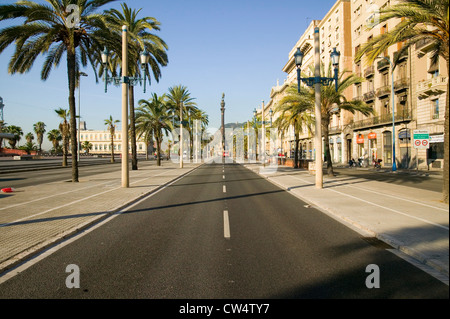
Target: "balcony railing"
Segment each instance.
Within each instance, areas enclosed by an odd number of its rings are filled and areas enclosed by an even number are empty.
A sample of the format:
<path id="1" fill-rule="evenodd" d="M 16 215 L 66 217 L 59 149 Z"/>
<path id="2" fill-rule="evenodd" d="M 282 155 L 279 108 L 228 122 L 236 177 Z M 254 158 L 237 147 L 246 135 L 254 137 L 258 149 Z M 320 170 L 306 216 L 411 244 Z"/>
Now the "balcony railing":
<path id="1" fill-rule="evenodd" d="M 384 59 L 381 59 L 377 64 L 377 68 L 379 71 L 383 70 L 387 68 L 389 68 L 390 64 L 388 60 Z"/>
<path id="2" fill-rule="evenodd" d="M 367 119 L 354 122 L 351 125 L 353 129 L 357 129 L 376 126 L 384 125 L 392 123 L 393 119 L 392 118 L 392 113 L 387 113 L 389 114 L 385 114 L 378 116 L 371 117 Z M 396 114 L 395 115 L 395 122 L 399 122 L 410 121 L 412 118 L 411 112 L 409 110 L 405 109 L 394 113 Z"/>
<path id="3" fill-rule="evenodd" d="M 402 61 L 408 58 L 408 52 L 405 52 L 399 56 L 399 51 L 398 51 L 394 53 L 393 60 L 398 62 Z M 397 60 L 398 57 L 398 61 Z"/>
<path id="4" fill-rule="evenodd" d="M 363 101 L 366 102 L 373 101 L 375 98 L 375 93 L 374 91 L 370 91 L 368 92 L 363 94 Z"/>
<path id="5" fill-rule="evenodd" d="M 404 90 L 409 88 L 409 78 L 403 78 L 396 80 L 394 83 L 394 89 L 396 92 L 399 91 Z"/>
<path id="6" fill-rule="evenodd" d="M 364 71 L 364 77 L 367 78 L 374 75 L 375 71 L 373 64 L 372 66 L 367 67 Z"/>
<path id="7" fill-rule="evenodd" d="M 376 96 L 380 98 L 389 95 L 391 91 L 391 86 L 389 85 L 385 85 L 387 86 L 383 86 L 377 89 L 376 94 Z"/>
<path id="8" fill-rule="evenodd" d="M 444 93 L 447 89 L 448 77 L 442 76 L 438 76 L 431 79 L 417 83 L 417 89 L 419 96 L 419 98 L 424 98 L 428 97 L 432 95 L 436 95 Z"/>

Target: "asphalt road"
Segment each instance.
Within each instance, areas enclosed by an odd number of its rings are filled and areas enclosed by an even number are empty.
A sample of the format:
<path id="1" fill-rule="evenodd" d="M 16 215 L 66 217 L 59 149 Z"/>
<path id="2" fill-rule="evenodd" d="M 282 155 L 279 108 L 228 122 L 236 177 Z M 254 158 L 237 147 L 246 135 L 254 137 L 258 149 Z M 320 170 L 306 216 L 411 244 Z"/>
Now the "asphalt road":
<path id="1" fill-rule="evenodd" d="M 362 236 L 238 164 L 212 164 L 202 166 L 170 186 L 142 201 L 97 228 L 86 232 L 42 260 L 36 259 L 28 269 L 0 285 L 0 298 L 85 298 L 216 299 L 229 298 L 233 299 L 350 298 L 449 298 L 448 286 L 389 252 L 385 246 Z M 66 281 L 72 274 L 65 269 L 68 265 L 76 265 L 79 270 L 80 288 L 67 288 Z M 379 288 L 367 288 L 366 281 L 373 282 L 375 271 L 367 270 L 368 265 L 375 265 L 379 271 Z"/>

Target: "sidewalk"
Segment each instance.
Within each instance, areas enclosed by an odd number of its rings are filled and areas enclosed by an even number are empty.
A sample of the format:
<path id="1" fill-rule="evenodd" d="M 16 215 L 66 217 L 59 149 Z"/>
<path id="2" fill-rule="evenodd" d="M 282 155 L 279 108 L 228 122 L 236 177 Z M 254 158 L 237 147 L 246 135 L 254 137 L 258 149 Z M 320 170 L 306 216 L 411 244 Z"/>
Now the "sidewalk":
<path id="1" fill-rule="evenodd" d="M 121 188 L 121 171 L 85 177 L 81 176 L 78 184 L 65 181 L 45 184 L 17 189 L 12 193 L 0 193 L 0 271 L 10 268 L 27 257 L 51 245 L 62 238 L 69 236 L 104 218 L 191 171 L 201 164 L 185 163 L 184 168 L 180 169 L 178 164 L 167 161 L 162 161 L 162 166 L 158 167 L 154 161 L 141 164 L 138 171 L 130 170 L 129 174 L 130 188 Z"/>
<path id="2" fill-rule="evenodd" d="M 323 177 L 323 189 L 315 188 L 315 177 L 306 170 L 280 166 L 273 168 L 268 167 L 264 168 L 259 164 L 247 164 L 245 166 L 306 202 L 368 237 L 375 237 L 395 248 L 393 252 L 414 260 L 424 265 L 440 279 L 448 284 L 449 268 L 449 207 L 441 202 L 441 193 L 389 183 L 350 176 L 328 177 L 325 170 Z"/>

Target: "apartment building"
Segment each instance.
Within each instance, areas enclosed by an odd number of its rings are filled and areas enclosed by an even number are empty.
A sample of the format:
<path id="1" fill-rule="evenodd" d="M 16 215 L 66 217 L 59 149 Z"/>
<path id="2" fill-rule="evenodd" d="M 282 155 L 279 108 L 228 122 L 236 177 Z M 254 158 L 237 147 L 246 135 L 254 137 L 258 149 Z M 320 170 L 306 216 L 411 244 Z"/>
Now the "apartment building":
<path id="1" fill-rule="evenodd" d="M 338 0 L 322 20 L 313 20 L 289 53 L 288 60 L 282 70 L 288 75 L 283 84 L 272 88 L 270 101 L 266 107 L 274 109 L 285 93 L 288 86 L 297 83 L 296 67 L 294 61 L 294 54 L 298 47 L 304 54 L 302 72 L 309 76 L 313 76 L 311 67 L 314 63 L 314 28 L 320 28 L 320 59 L 326 67 L 329 63 L 331 50 L 335 47 L 341 53 L 340 62 L 340 70 L 349 70 L 365 80 L 344 92 L 347 99 L 362 100 L 373 108 L 375 114 L 368 116 L 341 111 L 332 116 L 329 127 L 330 152 L 334 163 L 346 164 L 350 158 L 363 158 L 366 165 L 371 165 L 373 160 L 381 159 L 384 166 L 389 167 L 393 165 L 393 142 L 395 146 L 395 160 L 398 168 L 416 168 L 418 163 L 420 169 L 441 169 L 443 165 L 443 148 L 444 114 L 448 81 L 445 61 L 441 59 L 435 65 L 431 62 L 430 43 L 422 42 L 410 48 L 408 53 L 401 56 L 399 64 L 393 69 L 391 63 L 398 55 L 403 43 L 399 43 L 390 47 L 383 55 L 372 64 L 368 64 L 364 58 L 360 63 L 354 63 L 354 57 L 363 44 L 377 36 L 388 32 L 394 28 L 402 19 L 392 20 L 371 28 L 378 17 L 379 10 L 398 2 L 393 0 Z M 300 147 L 303 159 L 315 159 L 314 137 L 310 136 L 305 128 L 300 137 Z M 430 148 L 426 150 L 416 150 L 412 144 L 413 131 L 417 129 L 426 130 L 430 133 Z M 293 134 L 285 134 L 286 138 L 280 143 L 285 147 L 294 148 Z"/>
<path id="2" fill-rule="evenodd" d="M 353 135 L 347 135 L 346 139 L 354 157 L 362 157 L 370 164 L 373 159 L 381 159 L 385 166 L 393 166 L 393 142 L 395 147 L 395 160 L 398 168 L 416 168 L 417 163 L 420 168 L 441 169 L 443 159 L 443 128 L 444 116 L 443 112 L 446 97 L 447 77 L 441 74 L 448 74 L 443 60 L 435 65 L 431 65 L 429 44 L 422 42 L 409 49 L 408 53 L 400 57 L 400 63 L 393 69 L 391 63 L 398 55 L 404 43 L 398 43 L 392 46 L 377 60 L 369 66 L 364 59 L 359 63 L 354 65 L 353 72 L 363 76 L 366 81 L 354 86 L 353 98 L 362 100 L 373 107 L 375 114 L 368 117 L 356 114 L 352 123 Z M 352 44 L 355 55 L 364 43 L 381 34 L 387 33 L 399 23 L 402 19 L 393 19 L 369 29 L 368 26 L 376 20 L 379 10 L 397 2 L 388 0 L 352 0 Z M 428 130 L 431 136 L 430 150 L 416 150 L 412 144 L 413 133 L 415 129 Z"/>

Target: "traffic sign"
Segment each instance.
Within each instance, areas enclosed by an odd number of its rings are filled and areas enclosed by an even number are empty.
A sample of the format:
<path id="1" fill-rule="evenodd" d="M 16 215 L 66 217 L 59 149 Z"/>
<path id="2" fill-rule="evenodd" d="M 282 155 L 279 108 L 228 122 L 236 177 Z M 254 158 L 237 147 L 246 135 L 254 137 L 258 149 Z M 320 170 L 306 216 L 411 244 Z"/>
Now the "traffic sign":
<path id="1" fill-rule="evenodd" d="M 419 149 L 428 149 L 429 147 L 429 139 L 430 139 L 428 130 L 414 130 L 413 133 L 413 142 L 414 148 Z"/>

